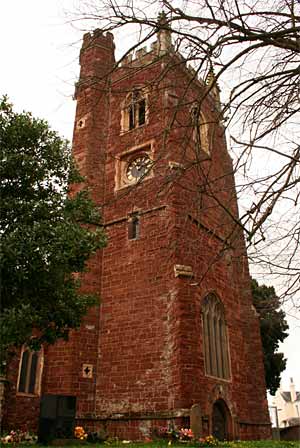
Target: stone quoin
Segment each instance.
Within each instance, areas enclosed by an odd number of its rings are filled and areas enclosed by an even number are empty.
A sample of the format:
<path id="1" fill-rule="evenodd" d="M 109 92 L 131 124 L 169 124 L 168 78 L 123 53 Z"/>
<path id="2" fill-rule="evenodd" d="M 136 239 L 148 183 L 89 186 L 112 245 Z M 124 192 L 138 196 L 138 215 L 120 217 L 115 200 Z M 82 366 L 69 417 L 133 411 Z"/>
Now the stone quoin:
<path id="1" fill-rule="evenodd" d="M 34 362 L 27 354 L 26 369 L 24 350 L 9 365 L 4 410 L 4 427 L 16 429 L 25 425 L 33 432 L 49 423 L 55 437 L 67 436 L 63 428 L 72 429 L 75 423 L 89 430 L 105 429 L 109 435 L 129 439 L 143 439 L 159 426 L 192 427 L 197 435 L 213 434 L 220 439 L 258 439 L 270 437 L 270 431 L 259 324 L 252 302 L 247 256 L 242 230 L 236 225 L 238 212 L 231 157 L 227 151 L 218 88 L 212 73 L 204 80 L 198 79 L 196 73 L 172 47 L 170 30 L 162 28 L 150 50 L 142 49 L 115 64 L 113 34 L 103 34 L 98 30 L 84 35 L 80 58 L 81 71 L 75 94 L 77 104 L 73 143 L 74 156 L 96 203 L 101 209 L 109 244 L 89 261 L 89 271 L 83 277 L 83 289 L 100 296 L 99 305 L 90 310 L 80 329 L 71 333 L 69 341 L 45 347 Z M 32 387 L 25 382 L 31 374 L 35 383 Z"/>

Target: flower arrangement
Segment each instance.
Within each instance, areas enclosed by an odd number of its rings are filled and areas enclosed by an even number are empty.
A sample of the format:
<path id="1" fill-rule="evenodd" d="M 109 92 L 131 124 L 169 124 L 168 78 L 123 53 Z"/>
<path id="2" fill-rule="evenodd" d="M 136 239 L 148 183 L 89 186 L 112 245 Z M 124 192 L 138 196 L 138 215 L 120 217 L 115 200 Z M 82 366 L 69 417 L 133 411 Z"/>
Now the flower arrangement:
<path id="1" fill-rule="evenodd" d="M 194 435 L 191 429 L 187 428 L 181 428 L 179 431 L 179 440 L 184 441 L 189 441 L 194 439 Z"/>
<path id="2" fill-rule="evenodd" d="M 214 447 L 219 446 L 219 441 L 214 436 L 210 435 L 196 440 L 192 430 L 189 428 L 182 428 L 179 430 L 173 427 L 160 427 L 155 429 L 154 434 L 156 437 L 169 440 L 169 445 L 171 445 L 173 441 L 178 442 L 186 443 L 191 442 L 195 443 L 199 448 L 210 447 Z"/>
<path id="3" fill-rule="evenodd" d="M 169 427 L 160 427 L 154 431 L 154 434 L 159 438 L 170 440 L 175 440 L 179 439 L 179 433 L 175 428 Z"/>
<path id="4" fill-rule="evenodd" d="M 10 433 L 0 438 L 2 444 L 10 443 L 15 444 L 22 442 L 31 443 L 36 443 L 37 440 L 37 436 L 29 434 L 29 432 L 28 431 L 16 430 L 11 430 Z"/>
<path id="5" fill-rule="evenodd" d="M 74 434 L 75 438 L 82 440 L 86 440 L 88 436 L 88 434 L 87 434 L 82 426 L 76 426 L 74 430 Z"/>
<path id="6" fill-rule="evenodd" d="M 186 442 L 194 440 L 194 435 L 191 429 L 189 428 L 182 428 L 179 430 L 173 427 L 159 427 L 154 431 L 154 435 L 159 438 L 165 439 L 169 440 L 169 442 L 173 441 Z"/>
<path id="7" fill-rule="evenodd" d="M 219 445 L 219 441 L 214 436 L 210 435 L 204 438 L 200 438 L 199 440 L 200 444 L 200 447 L 212 447 L 217 446 Z"/>

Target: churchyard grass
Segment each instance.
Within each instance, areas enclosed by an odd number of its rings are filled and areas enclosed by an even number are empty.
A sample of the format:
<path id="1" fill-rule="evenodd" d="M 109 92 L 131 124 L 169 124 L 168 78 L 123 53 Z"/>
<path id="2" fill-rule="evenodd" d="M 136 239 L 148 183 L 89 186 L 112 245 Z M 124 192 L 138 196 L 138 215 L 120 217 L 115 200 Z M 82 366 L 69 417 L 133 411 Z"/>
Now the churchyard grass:
<path id="1" fill-rule="evenodd" d="M 100 444 L 83 443 L 71 445 L 67 445 L 67 448 L 77 448 L 82 444 L 84 448 L 88 447 L 93 448 L 103 448 L 107 447 L 116 448 L 164 448 L 183 448 L 182 443 L 173 443 L 169 446 L 167 442 L 157 441 L 144 443 L 142 442 L 129 442 L 125 443 L 122 441 L 114 441 L 112 442 L 107 442 Z M 298 441 L 282 441 L 267 440 L 263 441 L 242 441 L 220 442 L 216 445 L 211 445 L 220 448 L 299 448 L 300 444 Z M 18 444 L 19 448 L 34 446 L 31 444 L 22 443 Z M 188 448 L 199 448 L 199 444 L 188 443 Z M 16 447 L 16 444 L 5 444 L 4 447 L 9 448 Z M 48 445 L 47 447 L 44 445 L 37 445 L 42 448 L 53 448 L 53 445 Z M 60 447 L 55 444 L 55 448 L 66 448 L 66 445 Z M 205 445 L 205 447 L 209 447 L 209 445 Z"/>
<path id="2" fill-rule="evenodd" d="M 300 448 L 300 443 L 297 441 L 282 441 L 267 440 L 263 441 L 243 441 L 219 442 L 217 446 L 219 448 L 293 448 Z M 125 445 L 129 448 L 160 448 L 164 447 L 177 448 L 183 448 L 183 444 L 181 443 L 172 444 L 168 446 L 167 444 L 159 442 L 154 442 L 150 443 L 132 443 Z M 199 447 L 199 444 L 188 443 L 187 446 L 191 448 Z M 121 442 L 112 444 L 113 447 L 119 447 L 123 445 Z M 206 445 L 208 447 L 210 446 Z"/>
<path id="3" fill-rule="evenodd" d="M 238 441 L 224 442 L 219 442 L 217 446 L 219 448 L 300 448 L 300 443 L 297 441 L 283 441 L 266 440 L 262 441 Z M 176 443 L 169 445 L 167 443 L 159 442 L 144 443 L 129 443 L 125 445 L 126 447 L 131 448 L 161 448 L 165 447 L 176 448 L 183 448 L 183 443 Z M 115 442 L 108 445 L 112 447 L 111 448 L 124 446 L 122 442 Z M 188 443 L 186 448 L 188 447 L 192 448 L 199 447 L 199 444 Z M 208 447 L 210 445 L 205 445 Z"/>

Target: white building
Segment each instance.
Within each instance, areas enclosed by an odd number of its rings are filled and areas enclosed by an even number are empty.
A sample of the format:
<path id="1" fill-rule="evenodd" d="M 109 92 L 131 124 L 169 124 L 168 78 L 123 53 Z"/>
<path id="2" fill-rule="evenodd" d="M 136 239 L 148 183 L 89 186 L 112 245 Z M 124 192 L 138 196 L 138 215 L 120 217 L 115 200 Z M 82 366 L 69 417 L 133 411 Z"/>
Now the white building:
<path id="1" fill-rule="evenodd" d="M 282 386 L 277 390 L 272 404 L 277 410 L 278 419 L 279 427 L 283 427 L 292 426 L 300 423 L 300 392 L 296 390 L 295 385 L 292 377 L 290 380 L 290 391 L 283 391 Z"/>

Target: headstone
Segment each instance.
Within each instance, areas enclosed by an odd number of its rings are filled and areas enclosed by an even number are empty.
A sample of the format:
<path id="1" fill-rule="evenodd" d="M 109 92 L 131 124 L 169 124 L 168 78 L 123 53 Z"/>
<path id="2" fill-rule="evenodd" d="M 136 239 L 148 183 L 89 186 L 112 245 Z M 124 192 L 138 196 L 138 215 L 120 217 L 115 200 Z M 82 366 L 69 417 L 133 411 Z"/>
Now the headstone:
<path id="1" fill-rule="evenodd" d="M 195 404 L 191 407 L 190 414 L 190 426 L 195 438 L 198 439 L 201 437 L 202 433 L 202 419 L 201 408 L 199 404 Z"/>

